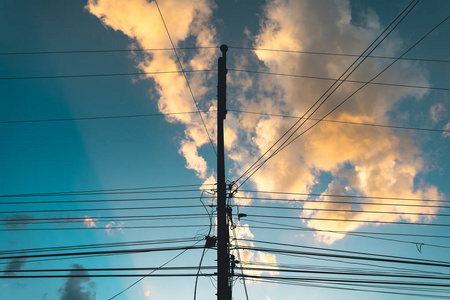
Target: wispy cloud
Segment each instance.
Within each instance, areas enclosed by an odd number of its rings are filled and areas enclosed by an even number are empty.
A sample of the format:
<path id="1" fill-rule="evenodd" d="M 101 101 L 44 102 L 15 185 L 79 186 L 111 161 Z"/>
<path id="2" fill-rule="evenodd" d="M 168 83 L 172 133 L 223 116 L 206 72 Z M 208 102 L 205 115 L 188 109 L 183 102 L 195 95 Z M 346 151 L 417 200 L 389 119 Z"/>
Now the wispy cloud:
<path id="1" fill-rule="evenodd" d="M 440 103 L 435 103 L 430 109 L 430 114 L 432 121 L 436 123 L 440 121 L 444 116 L 446 111 L 445 107 Z"/>
<path id="2" fill-rule="evenodd" d="M 97 219 L 94 219 L 89 217 L 85 217 L 84 222 L 83 220 L 83 224 L 89 228 L 93 227 L 97 227 Z"/>
<path id="3" fill-rule="evenodd" d="M 112 236 L 113 234 L 114 236 L 114 232 L 123 232 L 123 230 L 122 228 L 124 224 L 124 222 L 117 223 L 113 221 L 112 221 L 105 225 L 105 229 L 108 235 Z"/>

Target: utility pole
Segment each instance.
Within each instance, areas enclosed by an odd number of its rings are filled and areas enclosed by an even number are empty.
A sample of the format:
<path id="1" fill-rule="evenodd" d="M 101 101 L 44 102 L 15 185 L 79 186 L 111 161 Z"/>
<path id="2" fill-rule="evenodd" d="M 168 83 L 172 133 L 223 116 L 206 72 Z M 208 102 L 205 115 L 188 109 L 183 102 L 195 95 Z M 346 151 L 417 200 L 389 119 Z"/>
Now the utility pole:
<path id="1" fill-rule="evenodd" d="M 217 228 L 217 273 L 218 277 L 217 290 L 217 300 L 231 300 L 230 258 L 229 253 L 229 228 L 227 218 L 227 198 L 225 176 L 224 147 L 224 135 L 223 122 L 226 117 L 227 112 L 226 107 L 226 77 L 227 73 L 226 62 L 226 53 L 228 49 L 227 45 L 221 45 L 220 48 L 222 55 L 218 60 L 218 70 L 217 109 Z"/>

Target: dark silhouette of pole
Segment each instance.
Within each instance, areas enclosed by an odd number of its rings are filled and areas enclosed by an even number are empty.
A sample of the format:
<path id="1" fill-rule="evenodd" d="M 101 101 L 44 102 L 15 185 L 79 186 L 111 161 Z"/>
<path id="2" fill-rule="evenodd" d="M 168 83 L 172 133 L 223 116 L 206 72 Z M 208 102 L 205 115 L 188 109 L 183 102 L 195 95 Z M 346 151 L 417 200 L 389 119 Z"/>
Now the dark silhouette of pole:
<path id="1" fill-rule="evenodd" d="M 226 76 L 227 72 L 226 63 L 226 53 L 229 48 L 225 45 L 221 45 L 220 49 L 223 55 L 218 60 L 218 87 L 217 98 L 218 102 L 217 117 L 217 227 L 218 225 L 217 233 L 218 237 L 217 246 L 217 273 L 218 277 L 217 296 L 217 300 L 231 300 L 231 287 L 229 269 L 230 271 L 230 262 L 228 246 L 229 246 L 229 231 L 227 219 L 227 206 L 226 202 L 227 198 L 226 191 L 224 154 L 224 137 L 223 122 L 226 117 L 227 112 L 226 107 Z"/>

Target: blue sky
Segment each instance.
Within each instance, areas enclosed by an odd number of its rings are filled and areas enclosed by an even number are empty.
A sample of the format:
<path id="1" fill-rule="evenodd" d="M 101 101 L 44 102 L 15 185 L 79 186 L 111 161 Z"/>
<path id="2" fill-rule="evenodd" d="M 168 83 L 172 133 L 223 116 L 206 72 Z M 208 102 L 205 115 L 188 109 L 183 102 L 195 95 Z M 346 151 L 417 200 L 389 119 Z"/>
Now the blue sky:
<path id="1" fill-rule="evenodd" d="M 203 245 L 210 221 L 201 203 L 214 204 L 210 184 L 215 182 L 215 154 L 207 134 L 215 144 L 216 67 L 220 44 L 228 44 L 228 113 L 225 125 L 227 178 L 239 186 L 232 208 L 248 215 L 235 223 L 240 246 L 310 251 L 306 249 L 264 243 L 272 242 L 329 249 L 314 252 L 340 250 L 429 260 L 450 261 L 448 235 L 449 163 L 450 113 L 449 82 L 449 20 L 442 24 L 404 56 L 410 60 L 400 60 L 373 81 L 380 84 L 369 84 L 324 120 L 289 145 L 246 180 L 241 175 L 294 124 L 333 83 L 352 63 L 364 50 L 408 5 L 411 1 L 309 1 L 279 0 L 257 1 L 157 1 L 173 41 L 177 49 L 192 91 L 192 95 L 181 73 L 153 74 L 181 69 L 154 1 L 45 1 L 2 1 L 0 12 L 1 37 L 0 168 L 2 271 L 24 269 L 118 268 L 159 267 L 181 253 L 184 246 Z M 420 1 L 373 53 L 348 78 L 310 118 L 322 118 L 364 83 L 370 80 L 449 15 L 450 3 L 443 0 Z M 140 277 L 84 278 L 0 278 L 0 299 L 110 299 Z M 438 272 L 449 274 L 447 268 L 354 261 L 310 255 L 293 256 L 253 249 L 240 252 L 248 267 L 257 264 L 271 267 L 275 270 L 248 273 L 258 276 L 295 276 L 281 271 L 286 266 L 304 270 L 328 270 L 332 272 L 406 272 L 423 276 Z M 249 299 L 297 299 L 301 294 L 310 299 L 424 299 L 419 296 L 379 293 L 379 287 L 356 286 L 367 291 L 351 291 L 355 286 L 313 282 L 314 287 L 247 281 Z M 4 259 L 8 251 L 26 249 L 24 256 L 33 253 L 32 248 L 102 244 L 102 248 L 83 247 L 85 251 L 107 250 L 105 243 L 148 241 L 137 248 L 180 247 L 179 250 L 41 261 Z M 195 277 L 147 277 L 115 299 L 176 299 L 193 297 Z M 166 266 L 198 267 L 202 250 L 188 250 Z M 214 279 L 199 277 L 197 299 L 209 299 L 215 295 Z M 233 290 L 234 299 L 246 299 L 242 280 L 237 280 Z M 209 248 L 202 263 L 206 266 L 215 266 L 215 250 Z M 445 295 L 444 291 L 414 290 L 419 295 Z M 309 119 L 293 137 L 315 123 Z M 412 291 L 383 289 L 390 292 L 408 293 Z M 202 112 L 203 123 L 199 117 L 195 101 Z M 319 277 L 316 273 L 296 276 Z M 368 279 L 360 275 L 349 279 Z M 176 272 L 194 274 L 195 270 Z"/>

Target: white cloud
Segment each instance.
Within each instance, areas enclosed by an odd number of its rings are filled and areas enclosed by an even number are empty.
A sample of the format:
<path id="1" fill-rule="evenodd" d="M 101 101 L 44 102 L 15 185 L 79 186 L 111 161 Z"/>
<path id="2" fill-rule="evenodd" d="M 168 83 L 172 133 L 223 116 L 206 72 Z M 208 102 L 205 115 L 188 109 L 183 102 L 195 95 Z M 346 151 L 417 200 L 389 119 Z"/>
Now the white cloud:
<path id="1" fill-rule="evenodd" d="M 430 109 L 430 114 L 432 121 L 436 123 L 440 121 L 443 117 L 445 113 L 446 110 L 444 106 L 440 103 L 435 103 Z"/>
<path id="2" fill-rule="evenodd" d="M 124 222 L 119 222 L 121 223 L 117 224 L 113 221 L 112 221 L 106 225 L 105 226 L 105 230 L 109 236 L 113 236 L 115 231 L 118 231 L 123 232 L 123 230 L 122 228 L 124 224 Z"/>
<path id="3" fill-rule="evenodd" d="M 83 224 L 87 226 L 89 228 L 93 227 L 97 227 L 96 223 L 97 221 L 97 219 L 93 219 L 89 217 L 85 217 Z"/>
<path id="4" fill-rule="evenodd" d="M 444 130 L 450 131 L 450 122 L 449 122 L 445 125 Z M 450 133 L 446 132 L 444 132 L 443 135 L 445 137 L 450 137 Z"/>

